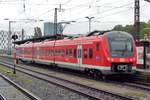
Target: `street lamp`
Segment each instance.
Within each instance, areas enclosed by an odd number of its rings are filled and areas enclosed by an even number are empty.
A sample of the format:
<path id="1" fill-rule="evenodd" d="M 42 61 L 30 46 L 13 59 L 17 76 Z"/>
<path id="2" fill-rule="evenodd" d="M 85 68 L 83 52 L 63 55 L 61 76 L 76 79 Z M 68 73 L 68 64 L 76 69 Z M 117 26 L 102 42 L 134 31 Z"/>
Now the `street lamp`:
<path id="1" fill-rule="evenodd" d="M 61 21 L 63 22 L 59 22 L 58 25 L 58 26 L 63 24 L 65 25 L 61 28 L 59 28 L 60 33 L 63 34 L 64 29 L 65 29 L 68 24 L 75 23 L 77 21 Z"/>
<path id="2" fill-rule="evenodd" d="M 89 20 L 89 34 L 91 31 L 91 20 L 95 17 L 87 17 L 89 16 L 85 17 L 86 18 Z"/>

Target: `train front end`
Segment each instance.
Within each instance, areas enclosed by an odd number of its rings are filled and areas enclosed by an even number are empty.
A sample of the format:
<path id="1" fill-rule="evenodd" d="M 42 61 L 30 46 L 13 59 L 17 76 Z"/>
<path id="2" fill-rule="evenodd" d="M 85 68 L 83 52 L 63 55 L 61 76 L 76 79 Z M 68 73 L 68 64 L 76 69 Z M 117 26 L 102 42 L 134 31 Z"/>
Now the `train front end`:
<path id="1" fill-rule="evenodd" d="M 111 74 L 127 74 L 134 73 L 136 68 L 136 49 L 133 37 L 129 33 L 118 31 L 111 31 L 113 32 L 108 32 L 104 34 L 105 40 L 107 45 L 106 46 L 106 51 L 105 55 L 107 59 L 106 62 L 107 65 L 110 66 L 110 71 L 108 72 L 104 72 L 108 74 L 110 73 Z"/>

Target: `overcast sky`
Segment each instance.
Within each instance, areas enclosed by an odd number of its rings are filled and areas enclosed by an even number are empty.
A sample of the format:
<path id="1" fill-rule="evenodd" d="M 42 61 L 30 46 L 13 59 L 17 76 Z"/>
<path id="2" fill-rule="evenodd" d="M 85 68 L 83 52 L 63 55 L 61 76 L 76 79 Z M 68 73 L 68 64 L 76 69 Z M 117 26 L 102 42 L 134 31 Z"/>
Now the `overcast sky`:
<path id="1" fill-rule="evenodd" d="M 0 0 L 0 30 L 4 29 L 5 30 L 9 29 L 8 28 L 8 20 L 4 20 L 4 19 L 8 19 L 12 21 L 16 21 L 18 22 L 12 24 L 12 30 L 21 30 L 21 28 L 25 28 L 26 31 L 30 33 L 32 32 L 34 26 L 40 26 L 43 30 L 43 22 L 37 21 L 39 22 L 34 22 L 34 20 L 30 21 L 17 21 L 20 20 L 27 19 L 44 20 L 44 22 L 49 21 L 53 22 L 54 18 L 54 8 L 59 8 L 58 15 L 58 22 L 65 21 L 75 21 L 77 22 L 67 25 L 65 29 L 64 34 L 83 34 L 88 32 L 88 19 L 84 17 L 87 17 L 85 16 L 94 17 L 91 24 L 92 26 L 92 30 L 105 30 L 112 29 L 115 25 L 120 24 L 124 25 L 129 24 L 133 24 L 134 22 L 134 0 Z M 147 22 L 150 18 L 150 3 L 147 2 L 143 0 L 140 0 L 140 7 L 141 5 L 140 12 L 140 20 L 143 21 Z"/>

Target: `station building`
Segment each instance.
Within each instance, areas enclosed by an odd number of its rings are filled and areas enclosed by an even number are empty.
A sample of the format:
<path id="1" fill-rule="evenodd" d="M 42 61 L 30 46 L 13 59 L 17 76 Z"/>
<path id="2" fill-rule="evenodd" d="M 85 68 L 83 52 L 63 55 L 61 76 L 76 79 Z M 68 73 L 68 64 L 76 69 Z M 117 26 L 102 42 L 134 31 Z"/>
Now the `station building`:
<path id="1" fill-rule="evenodd" d="M 53 35 L 54 35 L 54 23 L 50 22 L 45 22 L 44 25 L 44 33 L 43 31 L 44 35 L 44 36 Z M 57 26 L 57 34 L 62 34 L 63 30 L 63 28 L 62 24 L 58 23 Z"/>

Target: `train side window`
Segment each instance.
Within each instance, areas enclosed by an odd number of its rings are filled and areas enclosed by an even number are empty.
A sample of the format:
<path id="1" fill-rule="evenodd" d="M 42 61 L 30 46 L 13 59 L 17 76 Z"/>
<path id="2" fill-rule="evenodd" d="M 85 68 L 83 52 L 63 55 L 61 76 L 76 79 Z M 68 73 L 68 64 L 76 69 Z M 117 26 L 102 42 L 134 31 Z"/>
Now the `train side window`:
<path id="1" fill-rule="evenodd" d="M 46 56 L 46 50 L 44 48 L 43 53 L 43 55 Z"/>
<path id="2" fill-rule="evenodd" d="M 58 57 L 59 55 L 59 51 L 58 49 L 56 53 L 57 55 Z"/>
<path id="3" fill-rule="evenodd" d="M 46 50 L 44 48 L 43 53 L 43 55 L 46 56 Z"/>
<path id="4" fill-rule="evenodd" d="M 69 56 L 72 57 L 72 49 L 69 49 Z"/>
<path id="5" fill-rule="evenodd" d="M 66 49 L 66 57 L 68 57 L 68 49 Z"/>
<path id="6" fill-rule="evenodd" d="M 57 49 L 56 51 L 56 56 L 60 55 L 59 54 L 59 51 Z"/>
<path id="7" fill-rule="evenodd" d="M 43 56 L 46 56 L 46 50 L 43 50 Z"/>
<path id="8" fill-rule="evenodd" d="M 58 56 L 62 55 L 61 54 L 61 50 L 58 51 Z"/>
<path id="9" fill-rule="evenodd" d="M 81 58 L 82 57 L 81 50 L 82 49 L 78 49 L 78 58 Z"/>
<path id="10" fill-rule="evenodd" d="M 51 55 L 50 54 L 50 51 L 51 50 L 47 49 L 48 55 L 47 56 Z"/>
<path id="11" fill-rule="evenodd" d="M 84 49 L 84 58 L 87 58 L 88 54 L 88 53 L 87 49 Z"/>
<path id="12" fill-rule="evenodd" d="M 37 52 L 35 47 L 34 50 L 34 56 L 37 55 Z"/>
<path id="13" fill-rule="evenodd" d="M 57 56 L 57 50 L 55 50 L 55 54 L 53 55 Z"/>
<path id="14" fill-rule="evenodd" d="M 47 56 L 47 50 L 45 49 L 44 51 L 45 55 L 43 56 Z"/>
<path id="15" fill-rule="evenodd" d="M 46 50 L 42 50 L 44 51 L 42 52 L 43 56 L 46 56 Z"/>
<path id="16" fill-rule="evenodd" d="M 62 49 L 60 49 L 59 56 L 62 56 Z"/>
<path id="17" fill-rule="evenodd" d="M 99 43 L 97 41 L 96 46 L 96 50 L 99 51 Z"/>
<path id="18" fill-rule="evenodd" d="M 56 48 L 53 52 L 54 56 L 56 56 Z"/>
<path id="19" fill-rule="evenodd" d="M 91 47 L 89 50 L 89 58 L 92 59 L 93 57 L 93 49 Z"/>
<path id="20" fill-rule="evenodd" d="M 62 49 L 60 49 L 60 55 L 58 56 L 62 56 Z"/>
<path id="21" fill-rule="evenodd" d="M 54 54 L 53 50 L 51 50 L 51 56 L 55 55 Z"/>
<path id="22" fill-rule="evenodd" d="M 43 56 L 43 50 L 40 50 L 40 55 Z"/>
<path id="23" fill-rule="evenodd" d="M 49 49 L 49 56 L 51 56 L 51 49 Z"/>
<path id="24" fill-rule="evenodd" d="M 49 50 L 47 48 L 47 56 L 49 56 Z"/>
<path id="25" fill-rule="evenodd" d="M 77 56 L 76 49 L 74 49 L 74 58 L 78 57 Z"/>
<path id="26" fill-rule="evenodd" d="M 57 50 L 56 55 L 59 56 L 59 50 Z"/>
<path id="27" fill-rule="evenodd" d="M 63 58 L 64 54 L 64 50 L 61 51 L 61 55 Z"/>

